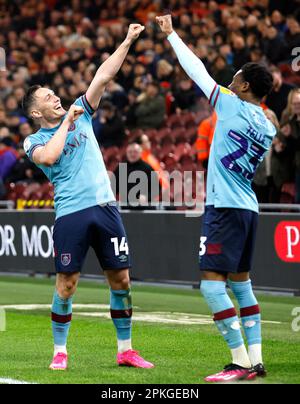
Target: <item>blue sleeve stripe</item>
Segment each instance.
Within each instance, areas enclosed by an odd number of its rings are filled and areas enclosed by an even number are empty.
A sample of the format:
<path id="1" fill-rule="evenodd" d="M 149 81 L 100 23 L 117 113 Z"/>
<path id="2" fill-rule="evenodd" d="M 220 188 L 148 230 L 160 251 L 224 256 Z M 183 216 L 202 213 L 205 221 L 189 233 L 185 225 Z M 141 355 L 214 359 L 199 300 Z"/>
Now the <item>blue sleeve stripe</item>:
<path id="1" fill-rule="evenodd" d="M 32 160 L 32 156 L 34 151 L 38 148 L 40 147 L 44 147 L 44 144 L 37 144 L 33 146 L 30 150 L 28 154 L 29 159 Z"/>
<path id="2" fill-rule="evenodd" d="M 85 95 L 83 96 L 82 97 L 82 101 L 84 105 L 84 106 L 88 112 L 92 115 L 93 115 L 95 111 L 91 106 L 88 101 L 86 97 L 86 95 Z"/>

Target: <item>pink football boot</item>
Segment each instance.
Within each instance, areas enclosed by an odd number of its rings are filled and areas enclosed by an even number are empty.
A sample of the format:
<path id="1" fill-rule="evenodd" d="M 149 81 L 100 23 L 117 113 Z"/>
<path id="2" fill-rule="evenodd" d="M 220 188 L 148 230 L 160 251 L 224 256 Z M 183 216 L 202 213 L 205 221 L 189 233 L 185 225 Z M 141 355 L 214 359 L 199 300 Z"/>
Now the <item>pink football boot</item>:
<path id="1" fill-rule="evenodd" d="M 248 381 L 256 379 L 257 375 L 257 373 L 253 370 L 255 369 L 246 369 L 234 364 L 233 364 L 226 366 L 224 370 L 221 372 L 217 374 L 210 376 L 205 379 L 206 382 L 211 383 L 222 383 L 238 381 Z"/>
<path id="2" fill-rule="evenodd" d="M 65 353 L 59 353 L 55 355 L 51 364 L 49 367 L 50 370 L 58 370 L 63 371 L 67 369 L 68 357 Z"/>
<path id="3" fill-rule="evenodd" d="M 138 352 L 133 350 L 129 350 L 123 353 L 118 353 L 117 358 L 117 364 L 120 366 L 124 366 L 147 369 L 154 368 L 153 364 L 144 360 L 141 356 L 139 356 Z"/>

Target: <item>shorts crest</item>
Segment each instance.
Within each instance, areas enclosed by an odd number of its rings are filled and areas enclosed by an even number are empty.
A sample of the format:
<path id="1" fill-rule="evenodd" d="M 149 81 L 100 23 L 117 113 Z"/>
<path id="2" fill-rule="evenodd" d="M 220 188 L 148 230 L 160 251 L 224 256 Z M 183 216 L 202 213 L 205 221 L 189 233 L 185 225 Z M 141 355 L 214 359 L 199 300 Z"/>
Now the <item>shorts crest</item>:
<path id="1" fill-rule="evenodd" d="M 67 266 L 70 265 L 72 257 L 71 254 L 62 254 L 61 257 L 61 262 L 63 266 Z"/>

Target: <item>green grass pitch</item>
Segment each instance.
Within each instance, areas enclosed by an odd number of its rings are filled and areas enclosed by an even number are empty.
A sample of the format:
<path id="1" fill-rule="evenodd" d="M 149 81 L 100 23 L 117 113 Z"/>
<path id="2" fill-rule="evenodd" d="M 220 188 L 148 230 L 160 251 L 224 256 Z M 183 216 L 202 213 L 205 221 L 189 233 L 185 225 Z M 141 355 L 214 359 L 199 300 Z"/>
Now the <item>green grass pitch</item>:
<path id="1" fill-rule="evenodd" d="M 212 324 L 207 324 L 209 312 L 198 291 L 157 287 L 133 286 L 133 295 L 135 310 L 140 319 L 134 323 L 133 339 L 135 349 L 139 350 L 146 359 L 155 362 L 156 369 L 146 370 L 118 368 L 115 362 L 116 356 L 116 337 L 112 322 L 108 318 L 84 317 L 81 313 L 98 312 L 93 308 L 84 306 L 76 310 L 72 324 L 68 347 L 70 358 L 68 372 L 52 372 L 47 369 L 52 356 L 52 340 L 49 309 L 41 307 L 29 310 L 6 309 L 7 330 L 0 333 L 0 380 L 4 378 L 36 383 L 137 384 L 141 383 L 152 384 L 202 384 L 204 377 L 219 370 L 230 361 L 230 354 L 218 332 Z M 265 361 L 270 377 L 253 383 L 300 383 L 300 332 L 292 331 L 293 309 L 300 306 L 300 298 L 273 297 L 261 295 L 259 298 L 265 323 L 263 327 Z M 0 305 L 8 305 L 51 304 L 54 282 L 47 280 L 36 280 L 29 278 L 10 278 L 1 277 L 0 282 Z M 109 300 L 108 288 L 98 283 L 82 282 L 74 300 L 74 304 L 108 304 Z M 181 314 L 171 313 L 188 313 L 191 317 L 203 315 L 204 324 L 190 324 L 188 320 L 181 324 L 169 323 L 154 319 L 152 323 L 143 321 L 143 316 L 154 315 L 159 312 L 163 318 L 186 318 Z M 101 310 L 104 315 L 108 314 L 108 309 L 103 306 Z"/>

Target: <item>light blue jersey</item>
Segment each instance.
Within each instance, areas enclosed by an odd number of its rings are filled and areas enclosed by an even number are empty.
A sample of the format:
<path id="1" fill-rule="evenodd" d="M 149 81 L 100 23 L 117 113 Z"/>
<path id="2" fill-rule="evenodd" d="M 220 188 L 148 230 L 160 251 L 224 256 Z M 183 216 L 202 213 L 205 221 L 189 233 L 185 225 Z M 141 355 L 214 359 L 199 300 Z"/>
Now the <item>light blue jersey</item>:
<path id="1" fill-rule="evenodd" d="M 75 104 L 84 108 L 84 113 L 69 129 L 63 152 L 60 158 L 53 166 L 49 167 L 42 165 L 38 165 L 55 187 L 55 202 L 56 218 L 61 217 L 82 210 L 98 205 L 106 204 L 115 200 L 108 175 L 98 143 L 93 132 L 92 121 L 93 110 L 88 103 L 85 96 L 83 96 L 76 100 Z M 24 149 L 28 157 L 32 160 L 32 154 L 36 148 L 46 145 L 59 128 L 59 126 L 51 129 L 41 128 L 38 132 L 28 137 L 24 143 Z"/>
<path id="2" fill-rule="evenodd" d="M 181 65 L 190 77 L 202 90 L 209 99 L 211 104 L 215 109 L 218 116 L 218 121 L 210 154 L 207 185 L 207 206 L 213 206 L 217 208 L 232 208 L 243 209 L 258 212 L 258 202 L 251 185 L 256 169 L 271 146 L 272 140 L 276 133 L 276 128 L 266 117 L 261 107 L 243 101 L 231 91 L 217 85 L 214 79 L 210 76 L 202 62 L 180 38 L 174 30 L 168 37 Z"/>
<path id="3" fill-rule="evenodd" d="M 274 135 L 276 134 L 276 129 L 272 123 L 266 117 L 262 108 L 253 104 L 243 101 L 231 91 L 216 84 L 210 98 L 210 103 L 215 109 L 218 116 L 218 119 L 210 154 L 207 184 L 207 206 L 213 206 L 216 208 L 233 208 L 244 209 L 256 212 L 259 210 L 256 196 L 251 186 L 254 175 L 258 166 L 262 161 L 266 153 L 270 149 Z"/>

